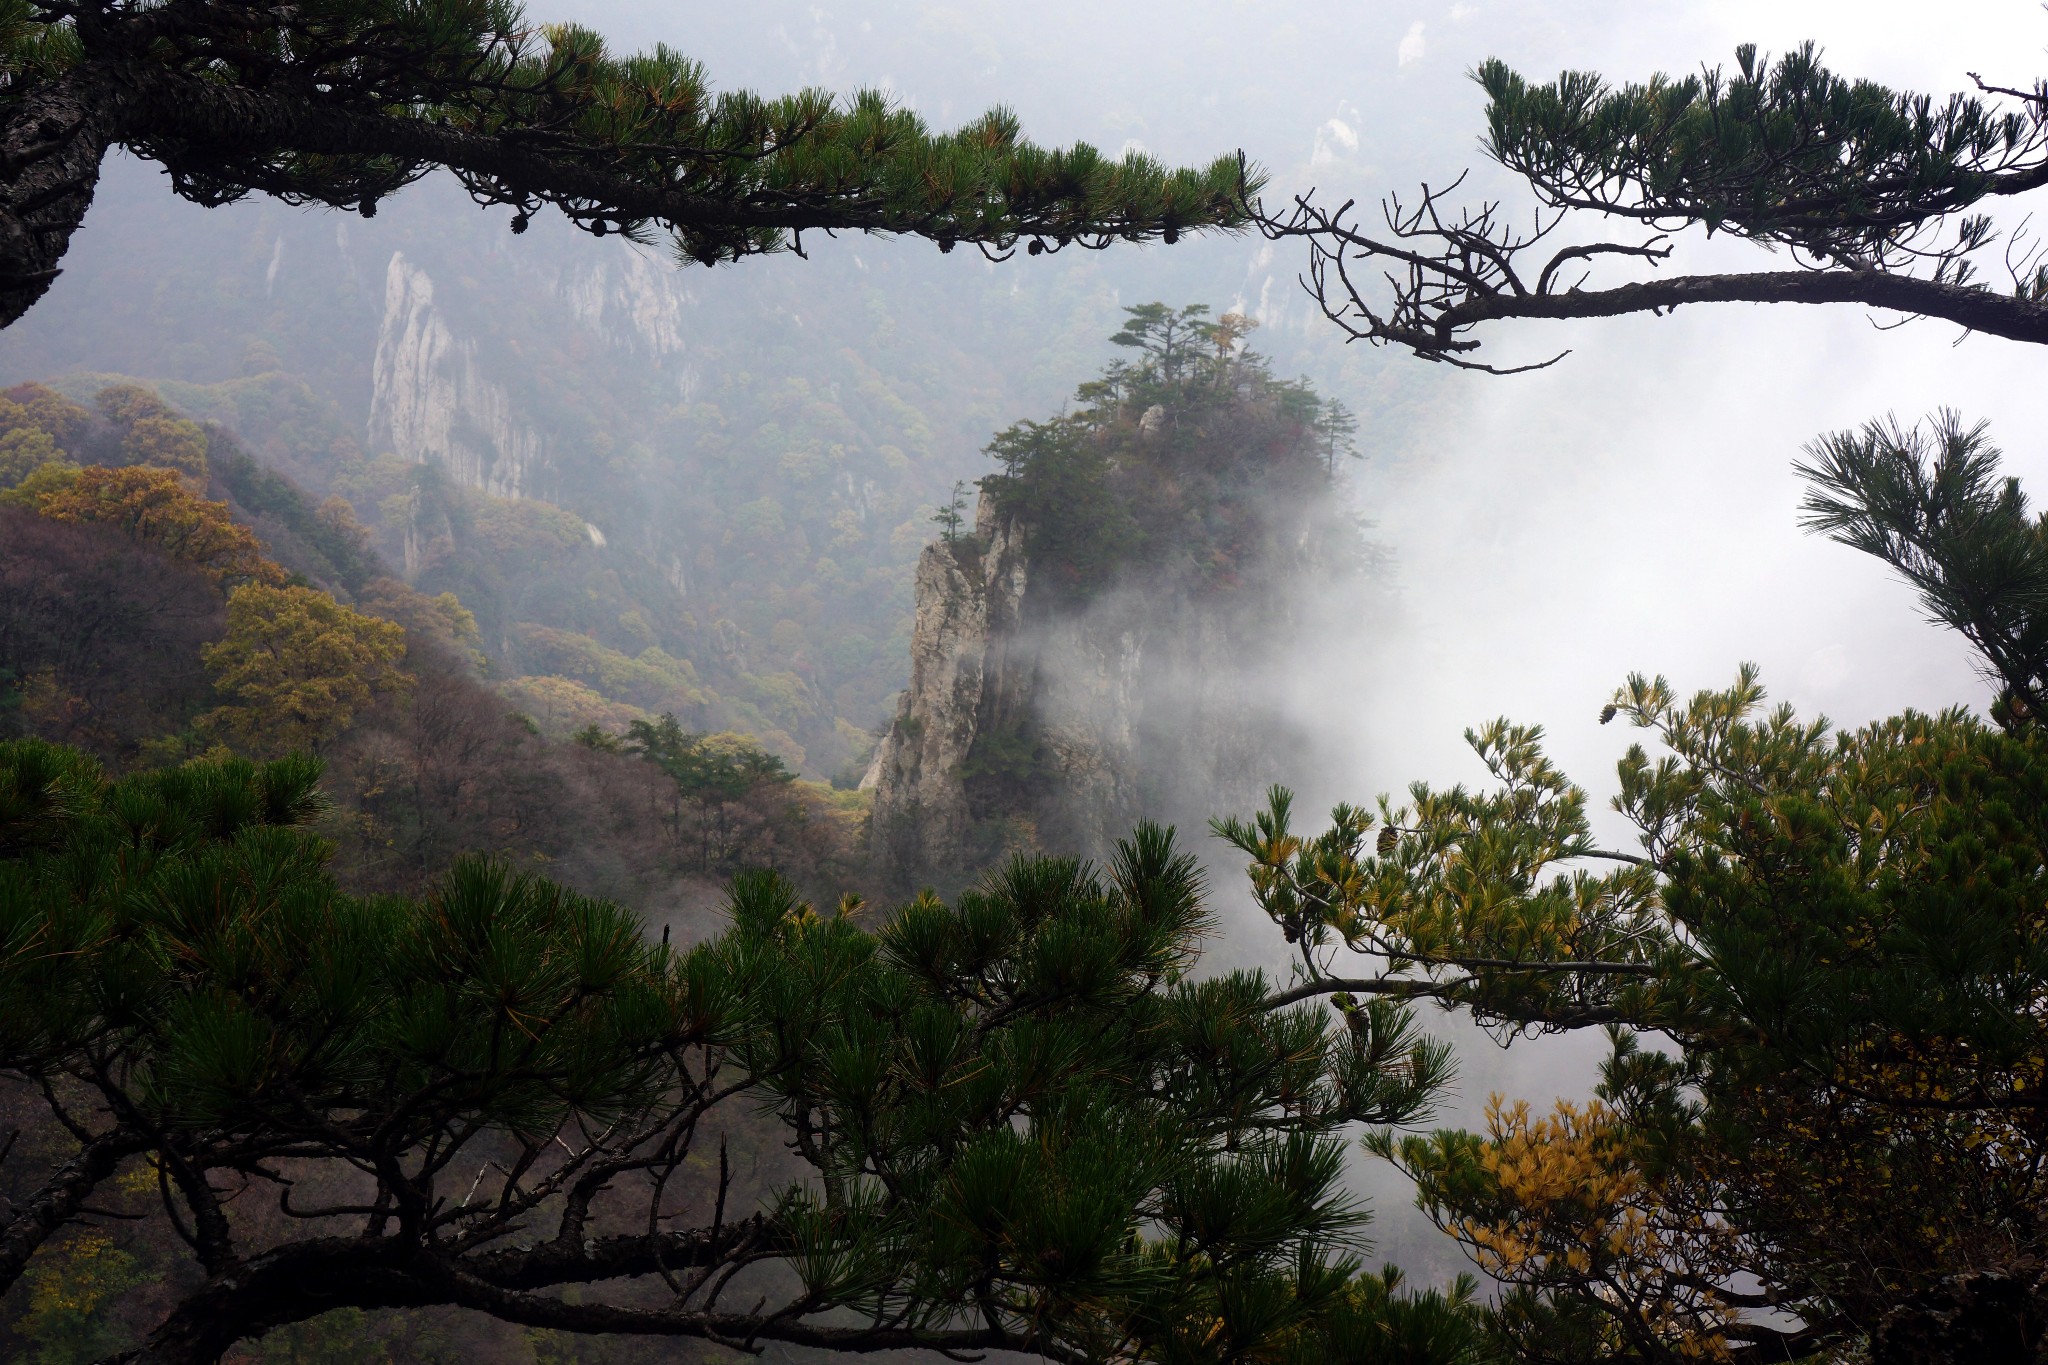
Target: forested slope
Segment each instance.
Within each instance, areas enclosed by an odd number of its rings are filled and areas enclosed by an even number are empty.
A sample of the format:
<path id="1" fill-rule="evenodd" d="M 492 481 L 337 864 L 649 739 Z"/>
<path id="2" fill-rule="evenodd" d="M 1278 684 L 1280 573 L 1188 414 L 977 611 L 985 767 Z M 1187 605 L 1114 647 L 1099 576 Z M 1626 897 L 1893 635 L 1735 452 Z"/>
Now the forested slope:
<path id="1" fill-rule="evenodd" d="M 0 336 L 0 381 L 50 380 L 81 399 L 110 372 L 145 378 L 182 410 L 219 423 L 317 497 L 342 495 L 393 569 L 431 595 L 453 590 L 477 617 L 482 647 L 503 677 L 535 677 L 522 707 L 553 734 L 672 710 L 697 729 L 746 731 L 806 775 L 852 783 L 907 676 L 911 571 L 935 508 L 958 479 L 978 477 L 989 432 L 1055 410 L 1077 375 L 1095 368 L 1132 278 L 1091 258 L 1009 262 L 874 243 L 821 243 L 778 270 L 687 271 L 621 242 L 593 242 L 543 220 L 517 238 L 443 184 L 419 186 L 371 221 L 252 205 L 210 212 L 164 205 L 146 171 L 115 166 L 62 282 L 63 298 Z M 1229 302 L 1250 286 L 1284 300 L 1255 242 L 1161 251 L 1140 275 L 1168 296 Z M 1399 403 L 1415 381 L 1343 354 L 1303 315 L 1261 336 L 1280 373 L 1316 372 L 1331 392 Z"/>
<path id="2" fill-rule="evenodd" d="M 432 591 L 456 590 L 477 614 L 487 650 L 507 673 L 571 678 L 617 701 L 760 735 L 791 763 L 824 777 L 863 757 L 867 739 L 899 681 L 908 618 L 907 580 L 931 504 L 1018 398 L 1017 365 L 1057 367 L 1061 348 L 971 346 L 968 308 L 952 313 L 958 344 L 909 352 L 893 339 L 887 283 L 832 284 L 832 304 L 809 297 L 824 272 L 773 282 L 770 299 L 744 298 L 626 248 L 550 238 L 545 224 L 522 239 L 429 189 L 400 202 L 387 223 L 269 213 L 228 253 L 166 241 L 153 259 L 98 262 L 84 306 L 39 314 L 7 336 L 2 365 L 12 379 L 47 379 L 72 368 L 227 384 L 227 392 L 178 398 L 264 447 L 315 493 L 346 496 L 392 562 Z M 537 689 L 534 710 L 566 729 L 620 714 L 558 683 Z M 249 372 L 301 379 L 312 399 L 242 381 Z M 605 686 L 651 647 L 654 677 Z M 870 277 L 898 273 L 877 258 Z"/>
<path id="3" fill-rule="evenodd" d="M 662 918 L 685 916 L 733 866 L 773 860 L 817 875 L 822 895 L 850 880 L 859 804 L 768 762 L 756 776 L 689 804 L 668 773 L 617 743 L 595 748 L 548 736 L 521 708 L 521 685 L 493 677 L 473 616 L 452 592 L 429 596 L 399 579 L 340 496 L 317 500 L 217 426 L 190 421 L 145 387 L 101 383 L 89 408 L 38 385 L 18 386 L 0 400 L 0 720 L 7 731 L 82 746 L 122 769 L 151 768 L 226 749 L 262 757 L 300 749 L 324 758 L 342 879 L 356 889 L 408 889 L 439 873 L 458 852 L 491 851 Z M 280 432 L 311 402 L 300 385 L 258 379 L 230 398 L 283 397 L 270 411 Z M 512 503 L 514 511 L 545 515 L 539 504 Z"/>

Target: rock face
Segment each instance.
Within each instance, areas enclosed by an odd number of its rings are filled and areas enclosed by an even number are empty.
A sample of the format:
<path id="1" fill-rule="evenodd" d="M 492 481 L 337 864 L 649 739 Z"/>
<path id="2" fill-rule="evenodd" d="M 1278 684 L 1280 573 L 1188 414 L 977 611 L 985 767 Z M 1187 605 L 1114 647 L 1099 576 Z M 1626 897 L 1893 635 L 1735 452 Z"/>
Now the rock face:
<path id="1" fill-rule="evenodd" d="M 432 282 L 425 272 L 394 251 L 387 268 L 385 307 L 374 359 L 370 427 L 372 445 L 383 445 L 411 462 L 440 464 L 456 483 L 500 497 L 515 498 L 532 494 L 547 455 L 539 432 L 516 412 L 511 393 L 485 375 L 473 341 L 458 337 L 435 304 Z"/>
<path id="2" fill-rule="evenodd" d="M 563 300 L 579 323 L 620 352 L 662 362 L 683 354 L 687 348 L 686 310 L 692 301 L 682 271 L 648 253 L 636 251 L 603 258 L 580 258 L 552 281 L 553 292 Z"/>
<path id="3" fill-rule="evenodd" d="M 548 497 L 557 474 L 544 420 L 520 394 L 519 366 L 504 355 L 482 355 L 474 327 L 468 332 L 437 299 L 434 283 L 424 266 L 395 251 L 386 268 L 383 310 L 374 353 L 369 431 L 371 447 L 388 449 L 413 462 L 438 464 L 455 483 L 502 498 Z M 685 324 L 690 297 L 675 270 L 635 252 L 554 272 L 538 271 L 526 282 L 560 300 L 588 342 L 637 361 L 673 380 L 675 395 L 688 401 L 699 383 L 696 369 L 688 363 Z"/>
<path id="4" fill-rule="evenodd" d="M 1242 598 L 1228 605 L 1127 585 L 1073 612 L 1035 592 L 1023 527 L 1000 518 L 984 493 L 973 537 L 926 546 L 916 569 L 910 683 L 861 785 L 874 791 L 872 851 L 880 880 L 902 890 L 930 884 L 949 893 L 1011 849 L 1039 849 L 1101 858 L 1142 818 L 1162 819 L 1192 835 L 1211 815 L 1244 811 L 1299 758 L 1303 738 L 1260 700 L 1258 659 L 1287 623 L 1270 601 L 1253 611 Z"/>
<path id="5" fill-rule="evenodd" d="M 875 792 L 872 825 L 873 852 L 884 877 L 906 883 L 964 861 L 976 826 L 965 782 L 966 767 L 983 732 L 997 728 L 1018 699 L 1018 681 L 1009 668 L 1009 645 L 1019 637 L 1028 573 L 1016 527 L 998 522 L 986 494 L 978 505 L 975 537 L 950 545 L 940 541 L 924 547 L 915 570 L 910 682 L 901 698 L 896 719 L 881 741 L 861 785 Z"/>

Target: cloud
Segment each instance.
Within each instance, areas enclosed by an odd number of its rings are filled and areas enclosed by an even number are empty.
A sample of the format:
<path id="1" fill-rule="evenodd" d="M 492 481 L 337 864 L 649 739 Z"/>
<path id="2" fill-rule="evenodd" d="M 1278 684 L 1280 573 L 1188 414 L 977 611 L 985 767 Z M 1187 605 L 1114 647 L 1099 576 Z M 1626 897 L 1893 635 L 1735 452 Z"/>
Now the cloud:
<path id="1" fill-rule="evenodd" d="M 1424 23 L 1419 20 L 1412 23 L 1400 43 L 1397 54 L 1399 67 L 1407 67 L 1421 60 L 1425 54 Z"/>
<path id="2" fill-rule="evenodd" d="M 1348 122 L 1334 117 L 1316 129 L 1313 149 L 1310 160 L 1310 166 L 1321 166 L 1334 162 L 1340 149 L 1345 153 L 1355 153 L 1359 145 L 1358 135 Z"/>

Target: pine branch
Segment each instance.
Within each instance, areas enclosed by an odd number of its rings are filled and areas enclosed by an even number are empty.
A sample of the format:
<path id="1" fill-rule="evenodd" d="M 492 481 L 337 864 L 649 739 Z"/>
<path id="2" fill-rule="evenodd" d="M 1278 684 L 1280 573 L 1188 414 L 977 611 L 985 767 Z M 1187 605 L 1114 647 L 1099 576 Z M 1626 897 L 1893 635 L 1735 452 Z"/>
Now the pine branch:
<path id="1" fill-rule="evenodd" d="M 77 1155 L 53 1172 L 35 1192 L 9 1208 L 4 1224 L 0 1224 L 0 1294 L 5 1292 L 18 1280 L 42 1245 L 76 1216 L 100 1184 L 112 1176 L 122 1160 L 149 1148 L 149 1141 L 121 1128 L 94 1138 Z"/>
<path id="2" fill-rule="evenodd" d="M 1261 229 L 1271 239 L 1302 238 L 1312 252 L 1305 286 L 1328 318 L 1354 340 L 1405 346 L 1424 359 L 1500 374 L 1546 368 L 1569 352 L 1532 364 L 1501 368 L 1470 359 L 1482 343 L 1470 334 L 1484 324 L 1519 319 L 1558 321 L 1665 313 L 1683 306 L 1714 303 L 1860 304 L 1913 318 L 1940 318 L 1976 332 L 2037 344 L 2048 343 L 2048 303 L 2022 293 L 1999 294 L 1977 285 L 1862 267 L 1678 276 L 1590 289 L 1566 267 L 1599 256 L 1631 256 L 1657 265 L 1671 253 L 1664 240 L 1567 246 L 1541 258 L 1533 287 L 1524 283 L 1516 263 L 1549 229 L 1516 236 L 1498 227 L 1491 204 L 1455 226 L 1445 222 L 1438 211 L 1441 192 L 1425 189 L 1420 207 L 1408 212 L 1389 204 L 1387 235 L 1368 234 L 1349 223 L 1350 203 L 1331 213 L 1301 195 L 1285 219 L 1264 218 Z M 1354 271 L 1383 261 L 1397 268 L 1371 285 Z"/>
<path id="3" fill-rule="evenodd" d="M 75 28 L 47 27 L 77 47 L 63 60 L 20 67 L 0 89 L 0 325 L 19 317 L 49 285 L 92 196 L 103 157 L 118 145 L 165 164 L 179 193 L 209 206 L 257 193 L 373 213 L 378 201 L 438 167 L 453 171 L 478 202 L 515 208 L 514 231 L 549 205 L 595 235 L 671 232 L 682 259 L 708 264 L 801 249 L 801 231 L 921 235 L 947 250 L 965 241 L 1000 259 L 1022 244 L 1031 254 L 1124 242 L 1176 241 L 1182 232 L 1244 228 L 1261 175 L 1238 155 L 1197 170 L 1169 170 L 1139 154 L 1111 160 L 1084 144 L 1059 152 L 1019 141 L 1014 118 L 1000 110 L 945 136 L 872 91 L 842 102 L 815 90 L 774 102 L 740 94 L 710 97 L 698 67 L 665 50 L 615 61 L 594 34 L 572 29 L 535 30 L 511 7 L 390 9 L 377 2 L 339 20 L 228 3 L 121 10 L 80 7 Z"/>
<path id="4" fill-rule="evenodd" d="M 1327 210 L 1305 193 L 1276 215 L 1259 210 L 1259 225 L 1270 238 L 1303 238 L 1311 250 L 1304 286 L 1350 339 L 1407 347 L 1423 359 L 1499 374 L 1545 368 L 1563 357 L 1504 367 L 1477 360 L 1478 331 L 1503 320 L 1606 318 L 1711 303 L 1857 304 L 1911 319 L 1937 317 L 1971 331 L 2034 344 L 2048 343 L 2048 276 L 2022 230 L 2006 246 L 2010 290 L 1993 290 L 1976 278 L 1976 257 L 1998 239 L 1980 204 L 2048 186 L 2048 93 L 1979 87 L 2020 102 L 2009 110 L 1958 94 L 1945 103 L 1833 75 L 1808 45 L 1772 64 L 1751 48 L 1738 49 L 1738 70 L 1612 89 L 1592 73 L 1567 73 L 1550 85 L 1534 86 L 1496 61 L 1484 64 L 1475 77 L 1489 92 L 1487 150 L 1526 182 L 1539 208 L 1528 229 L 1511 226 L 1493 201 L 1452 212 L 1446 198 L 1458 187 L 1424 188 L 1413 206 L 1392 197 L 1382 205 L 1383 229 L 1363 230 L 1353 220 L 1355 200 Z M 1591 288 L 1595 270 L 1632 260 L 1654 270 L 1673 256 L 1672 233 L 1694 226 L 1789 250 L 1797 269 L 1636 280 Z M 1647 237 L 1547 246 L 1547 238 L 1590 215 L 1654 229 Z"/>

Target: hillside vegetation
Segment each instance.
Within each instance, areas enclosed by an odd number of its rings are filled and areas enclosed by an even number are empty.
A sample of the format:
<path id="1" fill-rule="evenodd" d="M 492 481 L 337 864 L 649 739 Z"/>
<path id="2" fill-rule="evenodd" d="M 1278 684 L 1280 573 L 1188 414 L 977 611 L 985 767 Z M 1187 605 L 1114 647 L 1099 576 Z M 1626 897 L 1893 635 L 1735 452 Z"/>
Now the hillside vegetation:
<path id="1" fill-rule="evenodd" d="M 796 779 L 739 736 L 722 742 L 762 758 L 758 773 L 702 799 L 635 752 L 551 738 L 521 705 L 549 680 L 493 678 L 476 619 L 454 592 L 421 593 L 385 567 L 374 538 L 338 495 L 317 502 L 218 428 L 183 417 L 145 387 L 103 384 L 88 408 L 41 386 L 19 386 L 0 401 L 0 443 L 19 456 L 0 477 L 0 584 L 0 726 L 83 747 L 123 767 L 151 767 L 226 750 L 261 757 L 309 751 L 325 758 L 340 873 L 358 889 L 415 887 L 463 851 L 490 851 L 647 909 L 699 903 L 712 881 L 741 864 L 775 860 L 801 875 L 848 879 L 860 813 L 853 799 Z M 624 719 L 643 720 L 655 712 L 606 700 Z M 640 694 L 654 706 L 676 707 L 672 695 L 653 688 Z"/>

